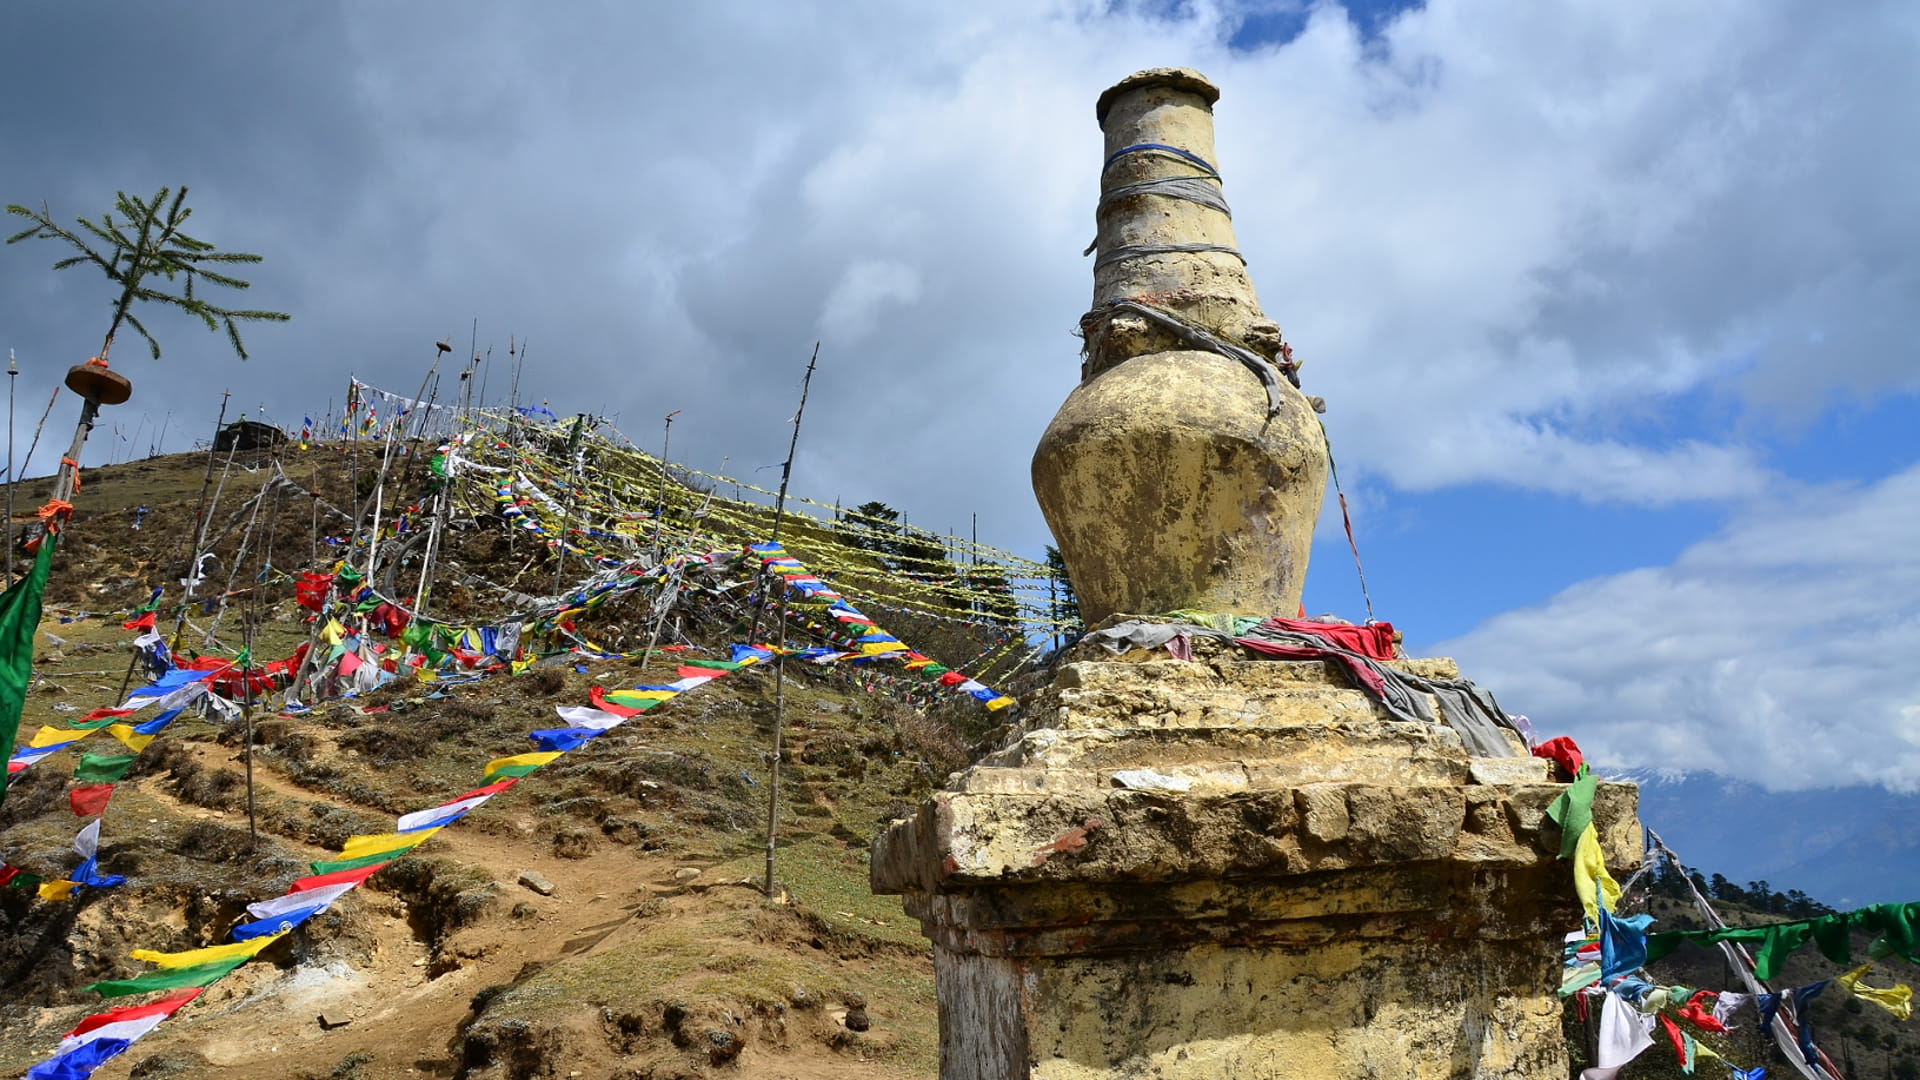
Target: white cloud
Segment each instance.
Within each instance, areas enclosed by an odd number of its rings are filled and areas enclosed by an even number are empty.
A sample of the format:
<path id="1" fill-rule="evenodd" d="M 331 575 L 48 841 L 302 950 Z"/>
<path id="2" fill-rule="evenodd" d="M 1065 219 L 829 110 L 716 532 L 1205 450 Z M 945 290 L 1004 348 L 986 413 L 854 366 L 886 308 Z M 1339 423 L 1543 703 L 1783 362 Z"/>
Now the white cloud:
<path id="1" fill-rule="evenodd" d="M 1502 614 L 1435 650 L 1458 657 L 1466 674 L 1494 689 L 1507 710 L 1529 714 L 1543 737 L 1568 732 L 1601 762 L 1613 765 L 1713 770 L 1779 789 L 1874 782 L 1902 791 L 1920 790 L 1920 679 L 1906 660 L 1920 649 L 1920 464 L 1865 488 L 1834 487 L 1781 498 L 1742 514 L 1717 536 L 1689 547 L 1669 566 L 1634 570 L 1577 584 L 1537 606 Z"/>
<path id="2" fill-rule="evenodd" d="M 858 345 L 873 333 L 882 307 L 909 305 L 918 300 L 921 290 L 919 273 L 912 267 L 893 260 L 860 260 L 848 266 L 827 298 L 819 322 L 821 332 L 838 346 Z"/>
<path id="3" fill-rule="evenodd" d="M 668 16 L 610 3 L 555 18 L 536 8 L 480 3 L 324 10 L 166 20 L 127 37 L 147 56 L 191 40 L 209 71 L 244 70 L 256 94 L 187 88 L 201 110 L 124 132 L 110 87 L 70 87 L 58 114 L 0 119 L 31 191 L 72 214 L 103 204 L 102 170 L 123 186 L 194 180 L 213 240 L 266 254 L 253 300 L 294 312 L 296 323 L 255 334 L 263 360 L 247 368 L 183 347 L 173 380 L 144 380 L 140 408 L 201 408 L 219 385 L 270 383 L 281 415 L 313 411 L 351 367 L 364 374 L 420 364 L 424 345 L 480 316 L 483 342 L 515 332 L 535 343 L 525 382 L 558 405 L 640 413 L 681 406 L 690 459 L 777 460 L 790 389 L 816 332 L 845 336 L 823 355 L 815 409 L 835 429 L 864 431 L 863 453 L 827 446 L 800 470 L 822 488 L 891 501 L 920 519 L 960 521 L 977 509 L 1002 541 L 1036 549 L 1044 533 L 1026 486 L 1026 457 L 1078 371 L 1072 328 L 1091 291 L 1086 259 L 1100 148 L 1091 105 L 1099 90 L 1136 68 L 1187 63 L 1221 84 L 1218 150 L 1241 244 L 1266 305 L 1306 360 L 1349 482 L 1420 491 L 1483 482 L 1634 504 L 1750 499 L 1778 482 L 1743 428 L 1652 438 L 1633 425 L 1702 390 L 1803 418 L 1839 393 L 1869 396 L 1917 388 L 1911 296 L 1920 295 L 1920 195 L 1914 151 L 1887 134 L 1913 129 L 1920 91 L 1913 8 L 1899 3 L 1686 5 L 1640 0 L 1538 7 L 1432 0 L 1364 43 L 1336 5 L 1320 3 L 1298 40 L 1246 53 L 1225 47 L 1243 9 L 1197 1 L 1172 18 L 1087 0 L 904 5 L 684 4 Z M 0 263 L 0 323 L 24 330 L 23 356 L 80 352 L 46 324 L 36 260 Z M 74 27 L 5 72 L 24 93 L 67 69 L 123 63 Z M 61 133 L 97 131 L 117 156 L 105 163 Z M 873 446 L 912 468 L 872 469 Z"/>

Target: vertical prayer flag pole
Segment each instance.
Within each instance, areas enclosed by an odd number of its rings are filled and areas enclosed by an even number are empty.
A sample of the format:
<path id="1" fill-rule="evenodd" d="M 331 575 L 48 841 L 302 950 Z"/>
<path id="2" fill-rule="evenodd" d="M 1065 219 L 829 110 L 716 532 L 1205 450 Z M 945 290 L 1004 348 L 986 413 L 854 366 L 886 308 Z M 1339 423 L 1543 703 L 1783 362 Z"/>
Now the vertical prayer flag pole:
<path id="1" fill-rule="evenodd" d="M 773 719 L 773 735 L 768 800 L 764 893 L 769 902 L 776 902 L 775 881 L 775 859 L 777 832 L 777 813 L 779 801 L 781 756 L 783 751 L 784 713 L 784 669 L 786 636 L 785 623 L 787 600 L 784 585 L 776 612 L 776 620 L 780 631 L 776 634 L 775 667 L 775 707 Z"/>
<path id="2" fill-rule="evenodd" d="M 793 461 L 797 447 L 797 440 L 810 387 L 810 380 L 816 366 L 820 342 L 816 341 L 809 363 L 803 377 L 802 391 L 798 407 L 792 421 L 792 431 L 788 455 L 783 464 L 781 482 L 776 501 L 775 515 L 770 540 L 778 544 L 784 513 L 784 505 L 787 494 Z M 753 619 L 748 643 L 753 644 L 757 638 L 761 614 L 765 606 L 765 599 L 755 606 Z M 769 575 L 768 581 L 777 581 L 777 575 Z"/>
<path id="3" fill-rule="evenodd" d="M 659 496 L 656 504 L 652 562 L 657 565 L 661 561 L 664 511 L 668 482 L 667 465 L 670 446 L 670 430 L 673 419 L 682 410 L 676 409 L 667 414 L 664 420 L 663 449 L 659 464 L 660 472 Z"/>
<path id="4" fill-rule="evenodd" d="M 177 651 L 180 646 L 188 604 L 193 597 L 198 576 L 199 548 L 204 539 L 208 491 L 211 485 L 219 435 L 224 425 L 224 416 L 231 390 L 223 390 L 221 405 L 216 421 L 213 438 L 210 442 L 205 472 L 196 507 L 193 526 L 189 533 L 183 598 L 178 612 L 170 648 Z"/>
<path id="5" fill-rule="evenodd" d="M 13 582 L 14 566 L 13 541 L 14 491 L 18 478 L 14 473 L 14 457 L 15 385 L 17 381 L 18 371 L 13 349 L 9 349 L 9 403 L 8 426 L 7 481 L 6 583 L 9 587 Z"/>
<path id="6" fill-rule="evenodd" d="M 771 540 L 778 543 L 791 471 L 797 445 L 797 440 L 810 387 L 810 381 L 816 367 L 819 348 L 817 341 L 803 378 L 802 391 L 798 408 L 792 422 L 792 431 L 788 456 L 783 464 L 781 483 L 776 502 L 776 511 Z"/>

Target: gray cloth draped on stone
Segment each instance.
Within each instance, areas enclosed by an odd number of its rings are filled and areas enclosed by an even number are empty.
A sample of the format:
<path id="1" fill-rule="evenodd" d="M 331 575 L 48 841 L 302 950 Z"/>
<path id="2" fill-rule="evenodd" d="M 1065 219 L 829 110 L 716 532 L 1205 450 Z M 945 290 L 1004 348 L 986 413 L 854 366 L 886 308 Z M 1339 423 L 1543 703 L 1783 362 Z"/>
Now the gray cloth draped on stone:
<path id="1" fill-rule="evenodd" d="M 1404 672 L 1310 634 L 1262 626 L 1255 626 L 1240 637 L 1186 622 L 1154 623 L 1127 621 L 1086 635 L 1117 655 L 1131 647 L 1160 648 L 1178 636 L 1203 637 L 1235 642 L 1258 651 L 1283 653 L 1286 659 L 1329 659 L 1341 663 L 1354 677 L 1356 682 L 1399 720 L 1432 724 L 1445 723 L 1459 734 L 1469 755 L 1489 758 L 1518 756 L 1511 742 L 1501 732 L 1513 727 L 1489 691 L 1467 680 L 1433 678 Z M 1440 715 L 1435 715 L 1428 695 L 1440 703 Z"/>

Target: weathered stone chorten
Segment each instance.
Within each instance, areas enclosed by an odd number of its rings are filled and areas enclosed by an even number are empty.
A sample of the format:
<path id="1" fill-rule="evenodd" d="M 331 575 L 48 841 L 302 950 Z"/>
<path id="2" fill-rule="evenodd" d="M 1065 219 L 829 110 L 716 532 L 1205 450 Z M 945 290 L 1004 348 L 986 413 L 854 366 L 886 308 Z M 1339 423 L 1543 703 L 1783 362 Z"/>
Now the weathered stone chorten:
<path id="1" fill-rule="evenodd" d="M 1017 735 L 875 841 L 873 889 L 901 895 L 934 944 L 944 1080 L 1128 1080 L 1566 1077 L 1558 997 L 1561 935 L 1580 921 L 1569 869 L 1545 807 L 1565 788 L 1444 659 L 1369 661 L 1307 649 L 1284 661 L 1201 627 L 1115 617 L 1056 661 L 1053 683 L 1025 695 Z M 1242 350 L 1275 356 L 1279 337 L 1255 305 L 1223 214 L 1205 203 L 1205 188 L 1150 186 L 1192 156 L 1211 165 L 1211 83 L 1186 70 L 1141 72 L 1101 96 L 1108 149 L 1086 379 L 1065 404 L 1036 456 L 1035 481 L 1076 585 L 1098 580 L 1099 613 L 1192 607 L 1257 615 L 1293 612 L 1326 464 L 1312 415 L 1289 384 L 1268 395 Z M 1601 783 L 1592 811 L 1606 860 L 1619 868 L 1639 858 L 1633 787 Z"/>
<path id="2" fill-rule="evenodd" d="M 1280 329 L 1262 313 L 1237 246 L 1215 155 L 1211 107 L 1220 92 L 1196 71 L 1163 68 L 1136 74 L 1103 93 L 1096 109 L 1106 139 L 1095 245 L 1093 307 L 1081 324 L 1086 343 L 1083 376 L 1041 439 L 1032 464 L 1035 492 L 1069 571 L 1083 615 L 1095 621 L 1115 612 L 1156 613 L 1188 608 L 1259 616 L 1294 611 L 1299 602 L 1313 529 L 1328 474 L 1325 442 L 1309 401 L 1282 375 L 1283 345 Z"/>

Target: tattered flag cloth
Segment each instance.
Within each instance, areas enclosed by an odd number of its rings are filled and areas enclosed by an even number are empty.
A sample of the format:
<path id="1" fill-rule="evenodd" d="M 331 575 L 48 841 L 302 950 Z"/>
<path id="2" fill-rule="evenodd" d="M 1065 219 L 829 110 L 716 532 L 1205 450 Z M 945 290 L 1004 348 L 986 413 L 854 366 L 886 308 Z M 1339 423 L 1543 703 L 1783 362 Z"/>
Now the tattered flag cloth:
<path id="1" fill-rule="evenodd" d="M 31 676 L 34 638 L 40 619 L 42 595 L 48 578 L 51 559 L 60 534 L 51 532 L 40 546 L 31 571 L 0 595 L 0 759 L 9 760 L 8 772 L 0 775 L 0 801 L 4 801 L 12 764 L 20 717 Z"/>
<path id="2" fill-rule="evenodd" d="M 156 585 L 147 601 L 132 611 L 129 617 L 122 625 L 122 629 L 130 631 L 138 630 L 149 631 L 155 629 L 156 615 L 162 593 L 162 588 Z"/>
<path id="3" fill-rule="evenodd" d="M 1913 992 L 1910 986 L 1902 984 L 1883 989 L 1860 985 L 1872 965 L 1870 962 L 1837 976 L 1833 980 L 1855 997 L 1873 1003 L 1903 1021 L 1910 1019 L 1912 1011 L 1911 1002 Z"/>

